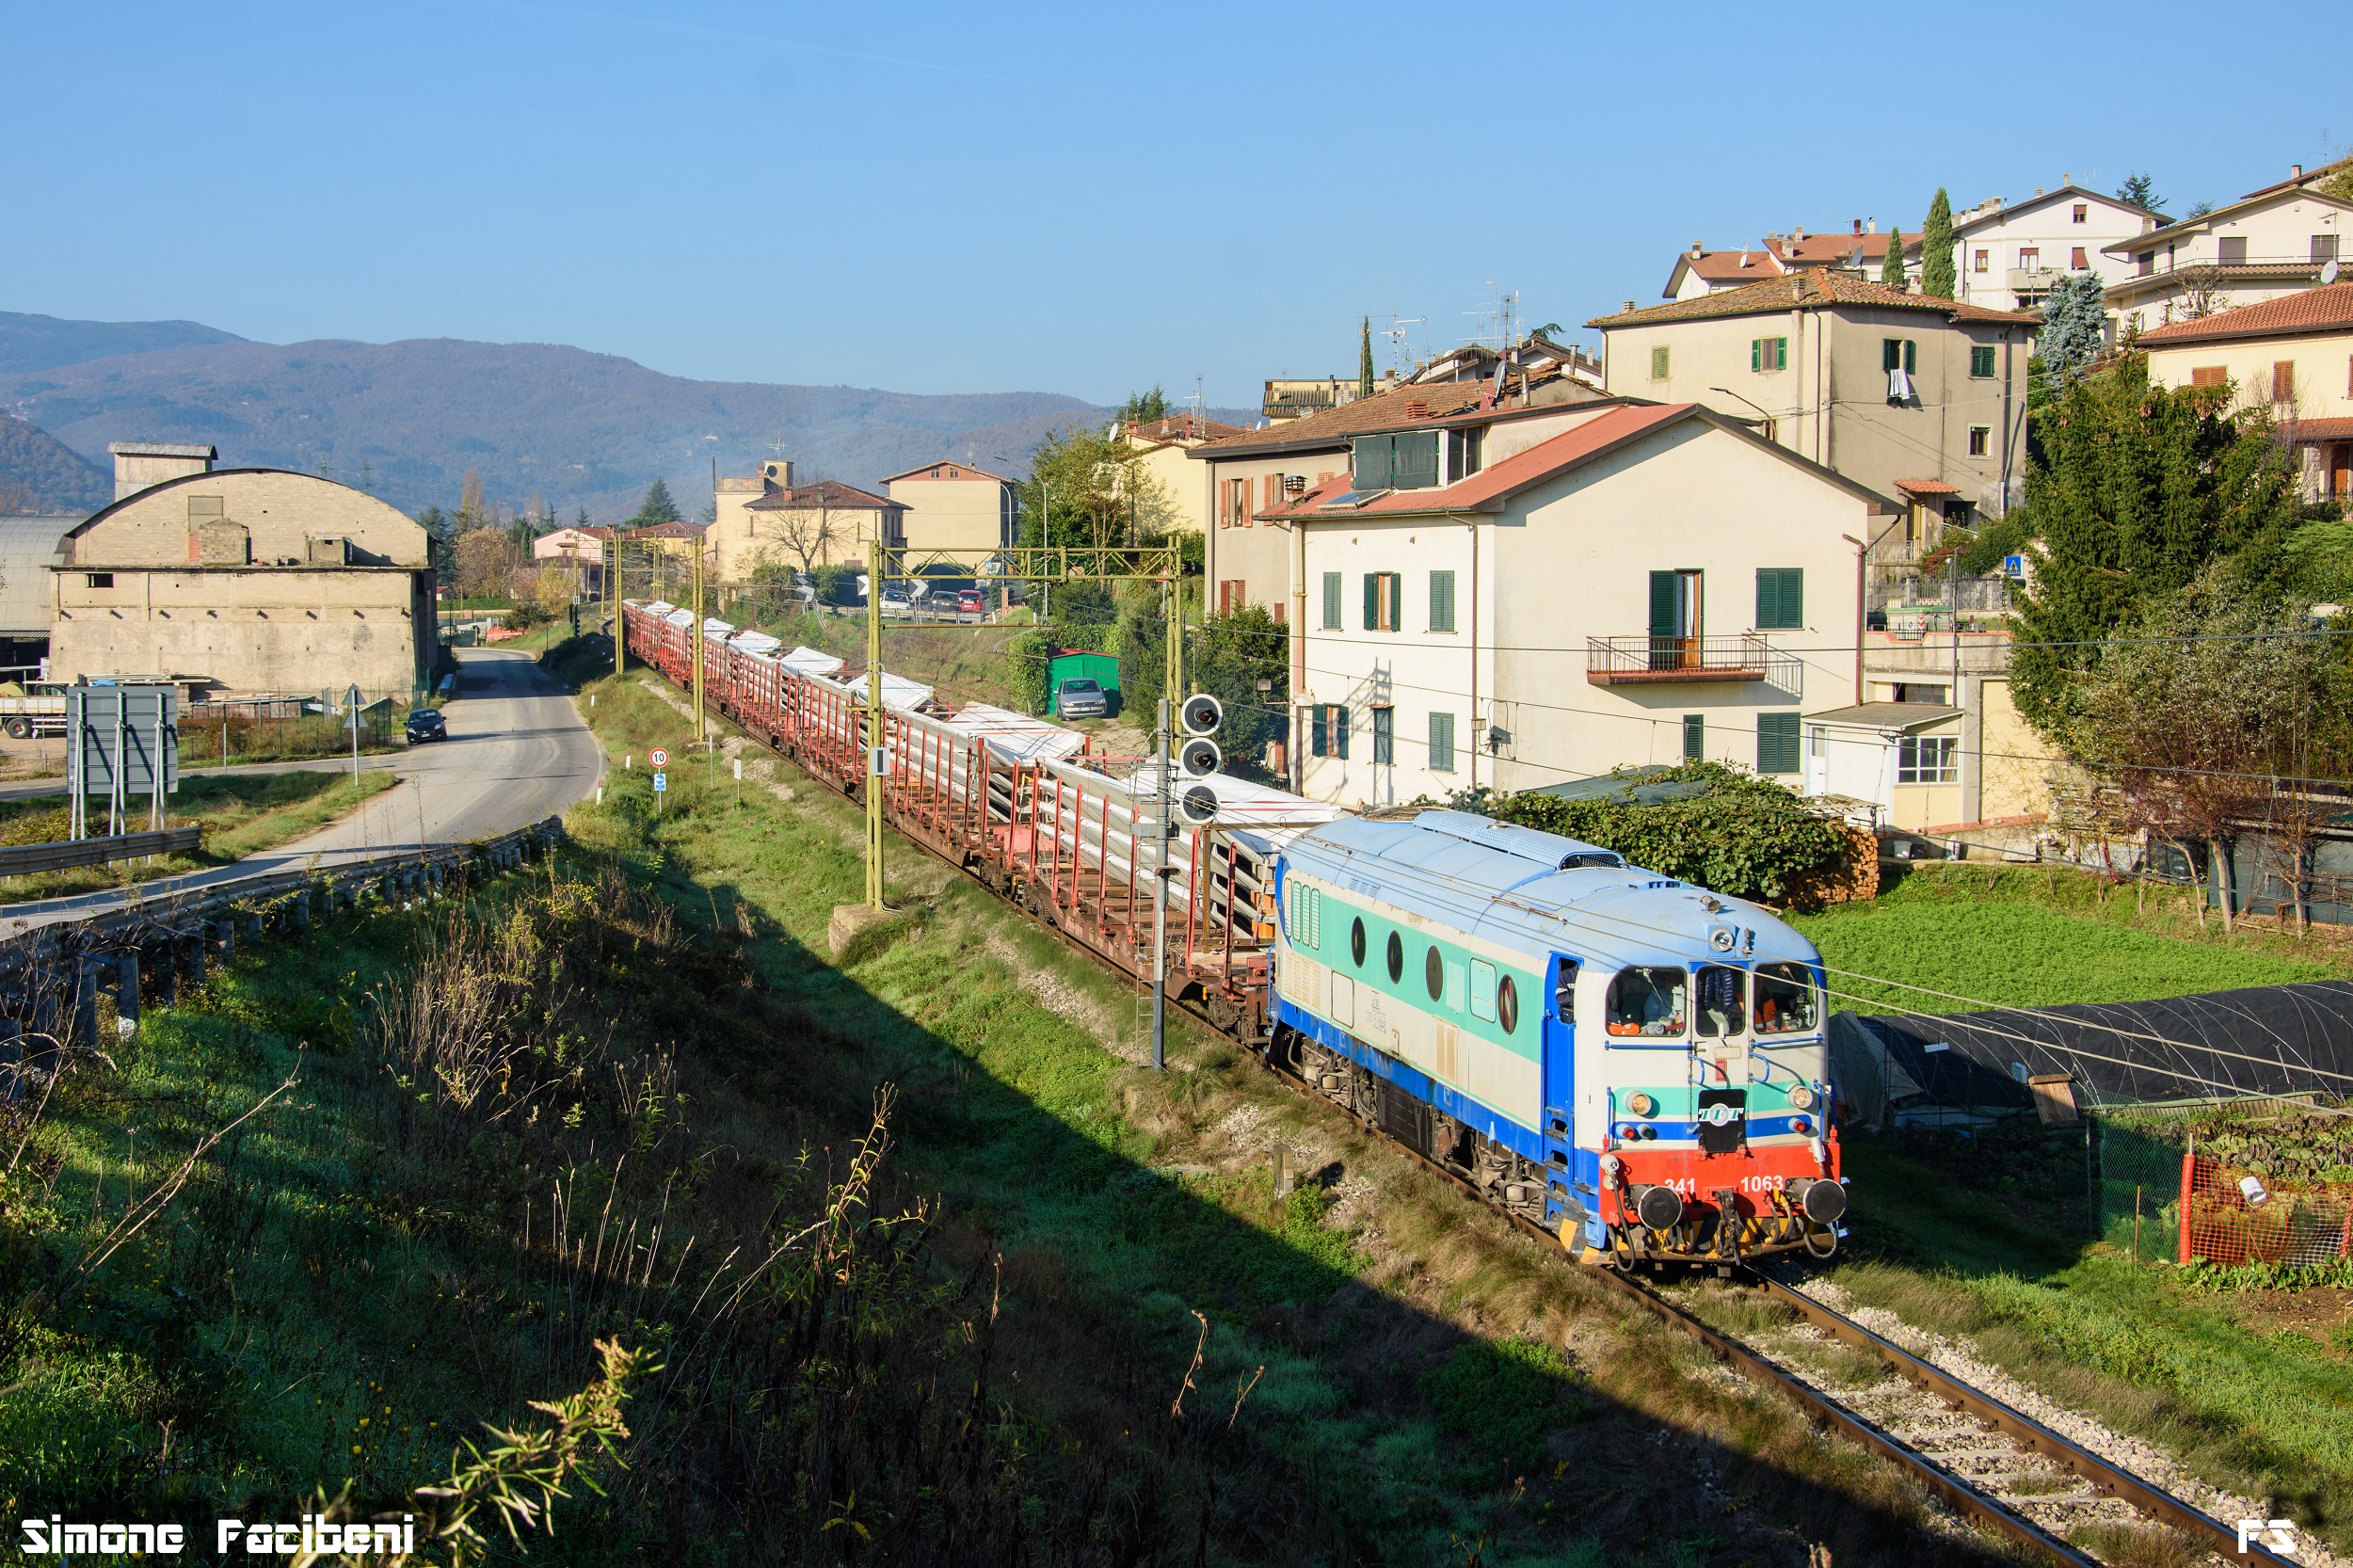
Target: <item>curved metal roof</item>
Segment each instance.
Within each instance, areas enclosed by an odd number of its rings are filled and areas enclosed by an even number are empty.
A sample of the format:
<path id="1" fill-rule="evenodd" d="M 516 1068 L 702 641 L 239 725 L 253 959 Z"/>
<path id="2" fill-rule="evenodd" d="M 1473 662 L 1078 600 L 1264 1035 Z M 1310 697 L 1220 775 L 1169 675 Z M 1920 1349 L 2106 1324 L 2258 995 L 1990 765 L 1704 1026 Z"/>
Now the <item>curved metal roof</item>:
<path id="1" fill-rule="evenodd" d="M 1431 810 L 1406 821 L 1345 818 L 1298 836 L 1283 850 L 1287 867 L 1522 952 L 1540 965 L 1548 953 L 1564 952 L 1610 968 L 1636 964 L 1686 964 L 1714 955 L 1710 936 L 1721 928 L 1736 933 L 1727 960 L 1820 962 L 1815 946 L 1764 907 L 1631 867 L 1612 852 L 1563 837 L 1461 812 Z"/>
<path id="2" fill-rule="evenodd" d="M 48 635 L 52 628 L 54 604 L 49 568 L 56 563 L 62 538 L 82 524 L 86 518 L 77 515 L 0 516 L 0 635 L 29 637 Z"/>

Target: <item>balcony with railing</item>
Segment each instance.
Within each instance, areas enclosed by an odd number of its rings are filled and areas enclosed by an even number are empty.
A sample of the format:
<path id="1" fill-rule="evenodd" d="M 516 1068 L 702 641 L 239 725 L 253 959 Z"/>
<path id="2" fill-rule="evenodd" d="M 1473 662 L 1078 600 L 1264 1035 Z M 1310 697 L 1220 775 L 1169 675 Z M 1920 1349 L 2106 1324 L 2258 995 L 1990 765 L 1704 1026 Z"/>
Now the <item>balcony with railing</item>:
<path id="1" fill-rule="evenodd" d="M 1588 680 L 1595 685 L 1761 680 L 1769 677 L 1769 650 L 1766 638 L 1754 633 L 1700 637 L 1641 635 L 1588 638 Z"/>

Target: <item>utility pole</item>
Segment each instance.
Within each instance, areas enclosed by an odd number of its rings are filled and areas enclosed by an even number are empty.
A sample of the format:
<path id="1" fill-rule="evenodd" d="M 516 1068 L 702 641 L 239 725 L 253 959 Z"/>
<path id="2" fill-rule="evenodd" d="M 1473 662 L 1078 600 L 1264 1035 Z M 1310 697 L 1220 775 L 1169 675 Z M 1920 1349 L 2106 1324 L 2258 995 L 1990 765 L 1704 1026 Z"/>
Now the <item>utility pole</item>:
<path id="1" fill-rule="evenodd" d="M 885 760 L 885 714 L 882 693 L 882 634 L 881 609 L 885 556 L 878 528 L 876 536 L 870 538 L 868 555 L 867 700 L 866 833 L 867 890 L 869 905 L 878 911 L 885 908 L 883 787 Z"/>
<path id="2" fill-rule="evenodd" d="M 614 647 L 614 674 L 617 679 L 624 671 L 624 632 L 620 596 L 621 546 L 617 527 L 609 542 L 610 565 L 605 576 L 606 594 L 610 609 L 609 624 Z"/>
<path id="3" fill-rule="evenodd" d="M 692 639 L 692 691 L 697 744 L 704 741 L 708 728 L 705 713 L 703 540 L 696 538 L 692 544 L 690 574 L 693 608 L 690 629 Z"/>
<path id="4" fill-rule="evenodd" d="M 1154 919 L 1151 1067 L 1156 1071 L 1164 1070 L 1165 1049 L 1167 951 L 1166 935 L 1170 843 L 1173 836 L 1171 773 L 1172 717 L 1175 700 L 1173 688 L 1158 701 L 1156 739 L 1157 773 L 1156 848 L 1154 857 Z"/>

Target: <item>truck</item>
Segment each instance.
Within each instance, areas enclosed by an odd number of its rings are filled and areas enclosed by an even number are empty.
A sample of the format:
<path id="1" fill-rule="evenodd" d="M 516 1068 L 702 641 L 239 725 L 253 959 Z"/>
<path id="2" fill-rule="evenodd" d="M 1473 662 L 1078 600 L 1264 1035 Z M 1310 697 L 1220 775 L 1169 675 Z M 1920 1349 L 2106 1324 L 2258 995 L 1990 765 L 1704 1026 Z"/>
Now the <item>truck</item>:
<path id="1" fill-rule="evenodd" d="M 21 740 L 38 736 L 62 736 L 66 728 L 66 699 L 62 684 L 40 682 L 24 686 L 20 695 L 0 695 L 0 730 L 11 738 Z"/>

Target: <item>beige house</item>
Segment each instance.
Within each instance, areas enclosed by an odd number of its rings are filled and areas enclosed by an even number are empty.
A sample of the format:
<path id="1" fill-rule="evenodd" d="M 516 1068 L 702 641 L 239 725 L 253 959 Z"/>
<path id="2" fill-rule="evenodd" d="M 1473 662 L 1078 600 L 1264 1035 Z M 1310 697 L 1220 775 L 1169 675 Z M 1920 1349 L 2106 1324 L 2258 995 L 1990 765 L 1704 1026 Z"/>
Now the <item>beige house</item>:
<path id="1" fill-rule="evenodd" d="M 1958 298 L 1964 303 L 2000 310 L 2039 308 L 2059 278 L 2084 274 L 2097 276 L 2111 292 L 2125 279 L 2128 269 L 2114 248 L 2155 230 L 2164 220 L 2154 212 L 2063 180 L 2061 186 L 2036 190 L 2033 197 L 2011 204 L 1997 197 L 1954 215 L 1954 259 Z"/>
<path id="2" fill-rule="evenodd" d="M 2126 264 L 2126 275 L 2108 288 L 2105 305 L 2121 325 L 2122 336 L 2281 297 L 2322 283 L 2331 265 L 2353 259 L 2353 204 L 2317 187 L 2353 170 L 2353 157 L 2308 172 L 2298 164 L 2286 179 L 2193 218 L 2181 219 L 2108 247 L 2109 255 Z"/>
<path id="3" fill-rule="evenodd" d="M 916 554 L 930 551 L 990 551 L 1009 548 L 1017 539 L 1016 482 L 963 462 L 943 459 L 888 477 L 882 484 L 890 502 L 904 508 L 904 544 Z"/>
<path id="4" fill-rule="evenodd" d="M 1369 443 L 1389 453 L 1403 432 L 1416 453 L 1428 446 L 1430 463 L 1401 471 L 1388 464 L 1386 488 L 1438 484 L 1445 475 L 1461 475 L 1561 430 L 1584 410 L 1613 401 L 1582 381 L 1567 364 L 1549 362 L 1499 395 L 1493 380 L 1398 384 L 1369 396 L 1192 447 L 1185 458 L 1202 466 L 1195 484 L 1215 524 L 1205 531 L 1205 573 L 1211 603 L 1223 614 L 1248 604 L 1263 605 L 1277 620 L 1292 621 L 1303 613 L 1306 590 L 1295 560 L 1299 544 L 1289 504 L 1339 475 L 1352 474 L 1359 446 Z"/>
<path id="5" fill-rule="evenodd" d="M 869 542 L 878 537 L 888 549 L 904 548 L 906 505 L 830 479 L 804 485 L 772 488 L 741 506 L 741 530 L 714 540 L 705 567 L 711 582 L 744 583 L 763 561 L 791 570 L 866 563 Z"/>
<path id="6" fill-rule="evenodd" d="M 161 675 L 222 693 L 310 692 L 353 684 L 371 694 L 406 696 L 429 681 L 433 659 L 434 576 L 426 530 L 391 506 L 359 490 L 314 476 L 270 469 L 216 470 L 213 447 L 117 446 L 117 501 L 63 536 L 50 575 L 53 613 L 50 674 L 56 679 L 120 674 Z"/>
<path id="7" fill-rule="evenodd" d="M 1605 335 L 1607 387 L 1614 396 L 1701 403 L 1732 417 L 1755 421 L 1766 438 L 1904 506 L 1901 524 L 1878 545 L 1881 562 L 1913 560 L 1934 548 L 1944 520 L 2004 513 L 2023 490 L 2027 368 L 2039 318 L 2033 313 L 1990 310 L 1894 290 L 1833 268 L 1809 267 L 1742 288 L 1594 320 Z"/>
<path id="8" fill-rule="evenodd" d="M 1210 442 L 1243 434 L 1244 427 L 1193 414 L 1176 414 L 1156 421 L 1129 422 L 1119 440 L 1145 476 L 1166 495 L 1176 514 L 1176 530 L 1206 535 L 1211 527 L 1214 517 L 1213 489 L 1209 472 L 1189 460 L 1192 452 Z"/>
<path id="9" fill-rule="evenodd" d="M 1550 408 L 1545 421 L 1490 424 L 1485 460 L 1458 473 L 1448 467 L 1443 427 L 1398 433 L 1386 456 L 1434 445 L 1441 456 L 1436 485 L 1379 487 L 1381 453 L 1359 449 L 1357 475 L 1337 474 L 1277 511 L 1299 541 L 1306 618 L 1294 643 L 1305 650 L 1293 678 L 1299 788 L 1319 800 L 1379 807 L 1484 785 L 1512 792 L 1583 778 L 1621 766 L 1705 758 L 1799 783 L 1803 708 L 1855 700 L 1851 658 L 1820 650 L 1852 645 L 1863 622 L 1849 536 L 1867 535 L 1889 504 L 1864 488 L 1696 404 L 1656 406 L 1598 402 Z"/>
<path id="10" fill-rule="evenodd" d="M 741 572 L 721 572 L 720 564 L 733 568 L 748 553 L 753 532 L 752 521 L 744 509 L 751 502 L 793 488 L 793 464 L 787 459 L 762 461 L 755 473 L 747 476 L 728 475 L 717 478 L 713 500 L 713 520 L 706 531 L 707 548 L 712 552 L 712 580 L 720 582 L 742 582 Z"/>
<path id="11" fill-rule="evenodd" d="M 2135 345 L 2147 352 L 2150 379 L 2165 386 L 2229 386 L 2238 407 L 2268 406 L 2278 428 L 2300 452 L 2308 497 L 2343 503 L 2353 499 L 2353 279 L 2141 333 Z"/>

